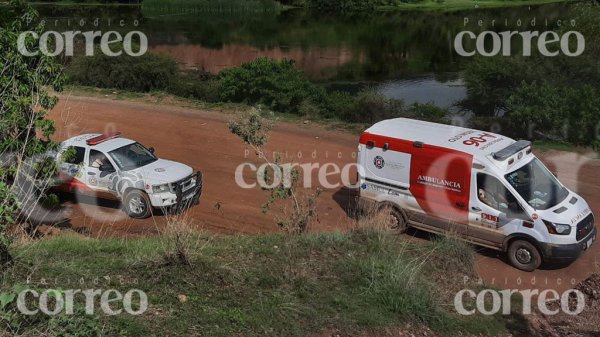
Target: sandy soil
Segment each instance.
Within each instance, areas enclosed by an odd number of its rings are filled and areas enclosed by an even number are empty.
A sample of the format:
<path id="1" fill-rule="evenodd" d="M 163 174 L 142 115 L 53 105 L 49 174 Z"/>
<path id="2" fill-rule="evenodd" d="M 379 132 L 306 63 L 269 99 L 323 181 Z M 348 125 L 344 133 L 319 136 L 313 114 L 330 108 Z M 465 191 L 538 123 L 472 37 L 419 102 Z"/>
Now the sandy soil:
<path id="1" fill-rule="evenodd" d="M 250 234 L 278 231 L 273 219 L 274 213 L 262 214 L 261 207 L 267 196 L 260 188 L 242 189 L 235 183 L 234 174 L 238 165 L 246 162 L 261 163 L 251 151 L 235 136 L 227 130 L 228 115 L 218 112 L 95 98 L 64 96 L 50 115 L 58 129 L 54 139 L 59 141 L 82 133 L 118 130 L 128 137 L 155 148 L 159 157 L 183 162 L 203 172 L 205 183 L 201 204 L 188 211 L 185 216 L 198 228 L 213 233 L 239 233 Z M 330 131 L 313 124 L 295 124 L 278 122 L 270 135 L 267 151 L 281 151 L 285 162 L 304 163 L 334 163 L 340 167 L 355 162 L 354 158 L 358 137 L 341 131 Z M 567 289 L 590 276 L 600 259 L 600 244 L 596 244 L 571 266 L 550 266 L 532 273 L 520 272 L 507 264 L 501 254 L 482 249 L 477 259 L 476 271 L 486 281 L 502 288 L 538 288 Z M 73 201 L 72 227 L 84 228 L 97 236 L 136 236 L 156 233 L 166 226 L 166 217 L 160 215 L 144 220 L 129 219 L 115 204 Z M 565 184 L 579 193 L 588 201 L 596 214 L 600 214 L 600 161 L 573 154 L 558 152 L 538 153 Z M 346 230 L 353 225 L 346 211 L 352 207 L 353 192 L 342 188 L 325 189 L 318 202 L 319 222 L 311 229 L 318 231 Z M 255 181 L 250 171 L 246 170 L 244 176 L 248 182 Z M 339 182 L 340 174 L 330 176 L 330 183 Z M 317 176 L 315 169 L 312 176 L 315 188 Z"/>

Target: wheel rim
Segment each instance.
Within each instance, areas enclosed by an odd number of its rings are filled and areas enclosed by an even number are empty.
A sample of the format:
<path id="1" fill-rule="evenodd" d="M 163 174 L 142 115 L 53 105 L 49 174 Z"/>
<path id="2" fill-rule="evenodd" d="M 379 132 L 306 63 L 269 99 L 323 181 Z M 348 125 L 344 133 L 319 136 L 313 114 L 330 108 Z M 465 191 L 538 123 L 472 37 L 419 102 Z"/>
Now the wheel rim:
<path id="1" fill-rule="evenodd" d="M 524 248 L 520 248 L 516 251 L 515 255 L 518 262 L 523 264 L 527 264 L 531 263 L 532 259 L 532 255 L 530 251 L 528 249 Z"/>
<path id="2" fill-rule="evenodd" d="M 401 225 L 399 220 L 398 217 L 394 214 L 390 212 L 390 213 L 387 214 L 384 221 L 385 221 L 385 226 L 390 229 L 393 230 L 395 230 L 399 229 Z"/>
<path id="3" fill-rule="evenodd" d="M 137 214 L 141 214 L 145 211 L 146 207 L 145 203 L 142 199 L 142 198 L 138 196 L 135 196 L 130 199 L 129 204 L 129 208 L 132 213 Z"/>

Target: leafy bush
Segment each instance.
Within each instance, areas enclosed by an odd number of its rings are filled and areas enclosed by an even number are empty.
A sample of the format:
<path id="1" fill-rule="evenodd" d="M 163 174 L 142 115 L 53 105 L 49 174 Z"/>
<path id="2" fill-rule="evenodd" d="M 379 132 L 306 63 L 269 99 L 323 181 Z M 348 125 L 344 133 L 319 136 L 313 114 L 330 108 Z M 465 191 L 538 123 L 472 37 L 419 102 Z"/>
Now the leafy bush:
<path id="1" fill-rule="evenodd" d="M 415 103 L 409 107 L 410 113 L 412 114 L 411 118 L 423 120 L 440 123 L 444 123 L 447 122 L 448 110 L 435 105 L 436 104 L 429 103 L 423 104 L 419 103 Z"/>
<path id="2" fill-rule="evenodd" d="M 407 106 L 400 100 L 388 98 L 372 89 L 365 89 L 355 95 L 345 92 L 334 92 L 328 95 L 326 103 L 327 108 L 323 116 L 329 118 L 336 117 L 347 122 L 370 123 L 376 122 L 385 119 L 401 117 L 411 118 L 436 122 L 446 122 L 447 110 L 436 106 L 432 104 L 421 104 L 417 103 Z"/>
<path id="3" fill-rule="evenodd" d="M 534 132 L 528 135 L 529 138 L 542 138 L 565 141 L 580 145 L 592 145 L 598 141 L 598 134 L 600 126 L 600 90 L 593 86 L 571 87 L 557 86 L 546 83 L 541 84 L 534 83 L 521 85 L 517 90 L 508 100 L 510 111 L 510 117 L 515 124 L 521 126 L 521 133 L 526 134 L 532 125 Z"/>
<path id="4" fill-rule="evenodd" d="M 404 104 L 398 100 L 386 98 L 383 94 L 377 92 L 371 89 L 364 89 L 354 96 L 348 93 L 342 92 L 335 92 L 330 95 L 327 100 L 327 107 L 329 112 L 326 116 L 335 117 L 348 122 L 373 122 L 388 118 L 402 116 L 406 113 Z"/>
<path id="5" fill-rule="evenodd" d="M 379 0 L 307 0 L 308 7 L 315 8 L 321 10 L 332 12 L 347 12 L 354 11 L 371 10 L 375 8 L 375 6 L 379 4 Z"/>
<path id="6" fill-rule="evenodd" d="M 167 57 L 148 53 L 139 57 L 135 57 L 124 54 L 118 57 L 112 57 L 104 55 L 101 51 L 97 51 L 94 56 L 82 56 L 74 59 L 71 65 L 67 68 L 69 80 L 74 83 L 90 86 L 105 88 L 112 88 L 142 92 L 166 89 L 174 78 L 177 72 L 177 64 L 171 59 Z"/>
<path id="7" fill-rule="evenodd" d="M 293 60 L 273 60 L 265 58 L 258 58 L 253 61 L 234 68 L 226 69 L 220 73 L 222 84 L 221 98 L 226 101 L 241 102 L 252 104 L 262 104 L 276 111 L 298 113 L 298 109 L 301 102 L 307 99 L 317 102 L 322 102 L 325 93 L 323 89 L 310 82 L 305 76 L 303 72 L 295 68 Z"/>
<path id="8" fill-rule="evenodd" d="M 221 82 L 217 76 L 202 72 L 194 72 L 188 73 L 181 74 L 174 78 L 166 89 L 167 92 L 178 96 L 202 100 L 208 102 L 217 102 L 220 100 Z"/>
<path id="9" fill-rule="evenodd" d="M 21 175 L 30 165 L 29 158 L 46 152 L 57 145 L 49 139 L 55 130 L 53 122 L 46 118 L 47 112 L 55 106 L 58 99 L 49 94 L 48 87 L 60 92 L 64 81 L 61 65 L 52 57 L 39 53 L 33 57 L 25 56 L 17 50 L 17 38 L 26 25 L 39 34 L 44 30 L 37 20 L 38 14 L 31 7 L 22 1 L 15 0 L 2 6 L 0 13 L 0 56 L 2 63 L 0 74 L 0 112 L 0 154 L 12 156 L 10 161 L 1 160 L 0 165 L 0 265 L 12 260 L 8 250 L 10 239 L 5 233 L 6 228 L 15 222 L 20 207 L 31 209 L 37 206 L 37 202 L 29 195 L 34 189 L 22 185 L 33 183 L 29 177 L 21 177 L 15 184 L 17 172 Z M 25 47 L 32 52 L 39 52 L 39 42 L 31 36 L 24 40 Z M 27 196 L 28 203 L 23 202 L 23 198 L 17 198 L 16 191 Z M 34 191 L 42 194 L 46 191 Z"/>

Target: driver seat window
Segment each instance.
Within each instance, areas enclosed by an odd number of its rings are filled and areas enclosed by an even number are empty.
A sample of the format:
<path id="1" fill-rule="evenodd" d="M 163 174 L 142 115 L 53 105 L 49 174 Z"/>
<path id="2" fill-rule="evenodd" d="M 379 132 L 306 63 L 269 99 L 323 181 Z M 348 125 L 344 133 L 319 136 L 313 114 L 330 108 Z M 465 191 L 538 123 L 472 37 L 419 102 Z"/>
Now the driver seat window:
<path id="1" fill-rule="evenodd" d="M 479 200 L 483 203 L 497 210 L 506 210 L 508 207 L 508 198 L 509 192 L 500 181 L 496 178 L 487 174 L 482 173 L 478 173 L 477 178 L 477 192 Z"/>
<path id="2" fill-rule="evenodd" d="M 92 150 L 90 151 L 89 160 L 89 166 L 93 168 L 99 169 L 102 165 L 110 165 L 112 166 L 105 155 L 101 152 L 96 150 Z"/>
<path id="3" fill-rule="evenodd" d="M 515 216 L 519 216 L 525 213 L 517 200 L 509 190 L 502 183 L 499 179 L 490 175 L 482 173 L 477 173 L 477 191 L 479 200 L 483 203 L 501 212 L 505 212 Z"/>

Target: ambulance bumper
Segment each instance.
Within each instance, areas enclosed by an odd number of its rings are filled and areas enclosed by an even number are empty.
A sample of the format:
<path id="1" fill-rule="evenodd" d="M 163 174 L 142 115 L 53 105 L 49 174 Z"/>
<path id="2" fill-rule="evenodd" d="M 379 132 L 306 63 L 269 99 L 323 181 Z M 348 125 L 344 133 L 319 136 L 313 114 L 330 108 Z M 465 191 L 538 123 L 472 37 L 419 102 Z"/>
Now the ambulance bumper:
<path id="1" fill-rule="evenodd" d="M 565 244 L 561 245 L 542 243 L 539 244 L 544 260 L 548 262 L 569 262 L 576 259 L 592 246 L 596 242 L 597 234 L 597 230 L 595 227 L 586 237 L 579 242 L 574 244 Z"/>

